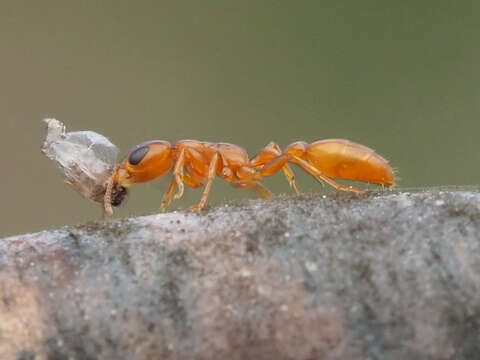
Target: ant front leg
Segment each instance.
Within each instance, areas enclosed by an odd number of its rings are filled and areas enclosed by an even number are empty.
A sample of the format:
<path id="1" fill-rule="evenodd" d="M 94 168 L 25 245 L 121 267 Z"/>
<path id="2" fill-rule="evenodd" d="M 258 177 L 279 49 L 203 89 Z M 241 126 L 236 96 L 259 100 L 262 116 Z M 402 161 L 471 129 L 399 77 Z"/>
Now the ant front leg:
<path id="1" fill-rule="evenodd" d="M 161 203 L 160 210 L 161 211 L 163 212 L 169 204 L 175 190 L 176 181 L 175 178 L 173 178 L 170 184 L 168 189 L 163 198 Z"/>
<path id="2" fill-rule="evenodd" d="M 173 179 L 178 187 L 177 193 L 174 196 L 175 199 L 180 199 L 183 195 L 184 191 L 183 176 L 183 172 L 185 156 L 185 150 L 186 149 L 182 148 L 178 159 L 175 165 L 173 173 L 174 175 L 174 179 Z"/>
<path id="3" fill-rule="evenodd" d="M 165 194 L 161 202 L 160 211 L 164 211 L 170 202 L 175 190 L 176 185 L 178 188 L 178 190 L 174 197 L 177 199 L 181 198 L 184 192 L 183 176 L 183 172 L 185 155 L 185 149 L 182 149 L 178 158 L 175 165 L 173 172 L 173 178 L 166 193 Z"/>
<path id="4" fill-rule="evenodd" d="M 214 180 L 217 168 L 219 156 L 218 152 L 216 152 L 213 156 L 208 169 L 207 182 L 199 204 L 191 208 L 191 210 L 196 211 L 200 211 L 205 205 Z"/>

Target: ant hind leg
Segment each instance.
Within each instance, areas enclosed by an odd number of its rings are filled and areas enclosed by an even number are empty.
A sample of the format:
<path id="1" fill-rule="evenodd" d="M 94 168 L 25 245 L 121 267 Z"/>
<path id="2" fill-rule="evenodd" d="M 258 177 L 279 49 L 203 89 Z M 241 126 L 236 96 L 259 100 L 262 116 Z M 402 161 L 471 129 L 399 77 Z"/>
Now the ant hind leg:
<path id="1" fill-rule="evenodd" d="M 292 161 L 300 166 L 311 175 L 320 182 L 324 182 L 328 184 L 338 190 L 357 193 L 361 194 L 365 191 L 358 188 L 346 186 L 337 183 L 327 176 L 320 172 L 320 171 L 307 161 L 300 158 L 294 155 L 291 155 Z"/>
<path id="2" fill-rule="evenodd" d="M 265 199 L 271 199 L 273 196 L 272 192 L 264 185 L 257 181 L 253 181 L 255 182 L 238 182 L 233 184 L 236 188 L 252 189 L 254 190 Z"/>
<path id="3" fill-rule="evenodd" d="M 290 186 L 293 187 L 297 195 L 301 195 L 301 192 L 295 180 L 295 177 L 293 171 L 287 163 L 288 159 L 288 155 L 282 153 L 281 148 L 275 142 L 271 142 L 266 146 L 251 160 L 251 165 L 259 171 L 263 177 L 272 175 L 281 169 L 283 172 Z"/>

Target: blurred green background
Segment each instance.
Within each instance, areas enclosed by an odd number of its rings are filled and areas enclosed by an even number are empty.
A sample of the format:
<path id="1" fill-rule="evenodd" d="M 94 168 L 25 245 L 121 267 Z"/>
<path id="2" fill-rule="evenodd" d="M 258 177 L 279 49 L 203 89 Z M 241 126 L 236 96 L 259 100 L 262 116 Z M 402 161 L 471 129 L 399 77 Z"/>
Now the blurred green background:
<path id="1" fill-rule="evenodd" d="M 69 130 L 94 130 L 109 137 L 125 153 L 136 144 L 148 139 L 164 139 L 172 142 L 185 138 L 230 142 L 244 146 L 251 156 L 272 139 L 283 147 L 296 140 L 312 141 L 332 137 L 346 138 L 369 146 L 390 160 L 401 178 L 399 187 L 422 187 L 479 183 L 480 45 L 480 1 L 253 1 L 185 1 L 166 1 L 77 1 L 9 1 L 0 3 L 0 106 L 2 170 L 0 236 L 36 231 L 97 219 L 100 213 L 98 205 L 85 200 L 64 183 L 53 163 L 42 155 L 39 150 L 44 134 L 43 117 L 55 117 L 65 122 Z M 127 203 L 117 213 L 119 217 L 156 212 L 167 184 L 165 180 L 159 184 L 134 187 Z M 217 179 L 213 188 L 210 205 L 255 195 L 245 190 L 237 190 Z M 295 169 L 301 188 L 307 191 L 330 191 L 315 182 Z M 276 193 L 292 192 L 279 174 L 265 182 Z M 169 209 L 184 208 L 197 203 L 202 192 L 189 190 L 184 201 L 177 202 Z"/>

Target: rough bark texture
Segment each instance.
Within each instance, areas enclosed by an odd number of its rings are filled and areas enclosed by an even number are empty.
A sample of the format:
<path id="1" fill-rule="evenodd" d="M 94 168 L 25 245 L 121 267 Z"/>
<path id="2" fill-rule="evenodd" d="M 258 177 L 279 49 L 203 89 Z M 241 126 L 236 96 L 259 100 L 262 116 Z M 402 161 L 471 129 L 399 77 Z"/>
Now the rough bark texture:
<path id="1" fill-rule="evenodd" d="M 469 191 L 446 192 L 432 191 L 421 193 L 386 193 L 357 196 L 341 193 L 325 196 L 247 202 L 241 205 L 217 207 L 200 214 L 178 212 L 86 225 L 0 239 L 0 359 L 324 359 L 474 359 L 480 351 L 480 193 Z"/>

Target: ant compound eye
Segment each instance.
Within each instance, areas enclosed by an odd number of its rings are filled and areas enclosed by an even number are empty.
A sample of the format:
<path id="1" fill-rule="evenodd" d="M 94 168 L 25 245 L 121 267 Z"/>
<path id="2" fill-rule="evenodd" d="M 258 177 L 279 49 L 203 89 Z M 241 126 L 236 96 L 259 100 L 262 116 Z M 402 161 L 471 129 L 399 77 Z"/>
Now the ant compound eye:
<path id="1" fill-rule="evenodd" d="M 148 152 L 149 151 L 149 147 L 147 146 L 142 146 L 132 151 L 128 158 L 128 162 L 132 165 L 137 165 L 144 157 Z"/>

